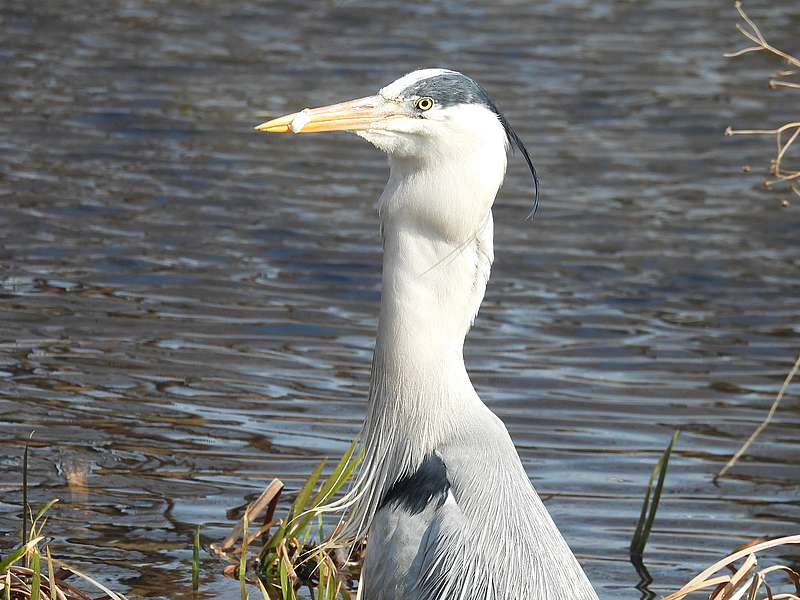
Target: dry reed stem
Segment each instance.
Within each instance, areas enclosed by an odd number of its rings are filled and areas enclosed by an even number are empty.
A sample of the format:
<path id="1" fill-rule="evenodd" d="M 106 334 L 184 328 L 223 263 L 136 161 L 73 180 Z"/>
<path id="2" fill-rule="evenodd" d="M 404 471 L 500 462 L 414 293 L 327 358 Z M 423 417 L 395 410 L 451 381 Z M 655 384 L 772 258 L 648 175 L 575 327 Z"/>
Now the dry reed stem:
<path id="1" fill-rule="evenodd" d="M 127 600 L 124 595 L 114 592 L 96 580 L 91 577 L 72 567 L 71 567 L 60 561 L 53 559 L 53 562 L 57 564 L 62 569 L 80 577 L 102 591 L 112 600 Z"/>
<path id="2" fill-rule="evenodd" d="M 762 600 L 757 595 L 762 585 L 766 590 L 768 595 L 762 598 L 772 600 L 787 599 L 800 600 L 800 576 L 792 569 L 784 565 L 776 565 L 762 569 L 752 574 L 757 564 L 756 553 L 785 545 L 800 544 L 800 534 L 775 539 L 760 543 L 735 552 L 710 566 L 677 591 L 663 598 L 663 600 L 681 600 L 690 594 L 713 587 L 709 600 L 737 600 L 747 595 L 747 600 Z M 786 573 L 795 590 L 791 593 L 774 593 L 766 580 L 767 575 L 776 572 Z M 742 566 L 735 570 L 734 575 L 714 575 L 720 570 L 731 567 L 734 562 L 743 558 L 746 559 Z"/>
<path id="3" fill-rule="evenodd" d="M 768 425 L 771 421 L 790 383 L 800 368 L 800 354 L 786 377 L 766 417 L 758 426 L 734 455 L 720 471 L 716 477 L 717 479 L 723 477 L 736 463 L 739 459 L 748 449 L 753 442 Z"/>
<path id="4" fill-rule="evenodd" d="M 257 521 L 260 516 L 264 513 L 264 523 L 260 529 L 253 535 L 251 541 L 268 531 L 273 523 L 272 519 L 279 498 L 284 486 L 281 480 L 274 478 L 266 487 L 255 501 L 246 507 L 247 520 L 251 523 Z M 212 543 L 212 548 L 221 553 L 224 553 L 232 549 L 237 541 L 242 536 L 243 524 L 240 520 L 233 528 L 230 534 L 220 546 Z"/>
<path id="5" fill-rule="evenodd" d="M 63 579 L 52 576 L 48 577 L 42 576 L 41 581 L 40 596 L 42 600 L 94 600 L 86 592 L 67 583 Z M 32 569 L 25 567 L 13 565 L 6 571 L 5 584 L 9 586 L 12 600 L 30 598 L 31 592 L 30 583 L 34 573 Z M 98 589 L 105 593 L 104 598 L 124 598 L 124 596 L 108 594 L 103 586 L 97 585 Z M 81 574 L 87 580 L 96 585 L 94 580 Z M 68 569 L 69 573 L 78 573 L 71 569 Z M 54 558 L 52 562 L 58 562 Z"/>
<path id="6" fill-rule="evenodd" d="M 770 173 L 775 179 L 764 181 L 764 186 L 768 188 L 777 183 L 787 183 L 795 194 L 800 195 L 800 169 L 785 168 L 783 161 L 788 151 L 800 135 L 800 122 L 791 122 L 775 129 L 765 129 L 735 130 L 728 126 L 725 134 L 729 136 L 738 135 L 775 135 L 777 150 L 775 158 L 770 163 Z M 739 32 L 755 44 L 737 51 L 725 54 L 726 57 L 735 57 L 754 52 L 764 51 L 774 55 L 796 67 L 800 67 L 800 59 L 769 44 L 758 27 L 747 15 L 742 7 L 741 2 L 737 1 L 735 6 L 741 17 L 749 27 L 749 31 L 740 24 L 735 25 Z M 781 88 L 800 89 L 800 83 L 776 79 L 771 79 L 768 86 L 772 89 Z M 789 77 L 797 75 L 800 71 L 790 70 L 781 70 L 775 75 L 779 77 Z M 793 131 L 785 142 L 783 137 L 784 133 Z"/>

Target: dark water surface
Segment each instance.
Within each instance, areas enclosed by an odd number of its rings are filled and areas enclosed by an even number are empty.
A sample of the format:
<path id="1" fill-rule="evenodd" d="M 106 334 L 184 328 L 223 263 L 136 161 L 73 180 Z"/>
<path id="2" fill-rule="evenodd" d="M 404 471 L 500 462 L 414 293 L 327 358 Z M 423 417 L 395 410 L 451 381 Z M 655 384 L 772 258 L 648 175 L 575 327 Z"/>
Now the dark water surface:
<path id="1" fill-rule="evenodd" d="M 768 91 L 764 82 L 773 63 L 761 57 L 724 60 L 722 52 L 743 46 L 732 3 L 679 0 L 506 2 L 501 3 L 154 1 L 37 2 L 5 0 L 0 7 L 0 428 L 0 550 L 14 545 L 21 503 L 18 485 L 22 441 L 35 429 L 31 466 L 32 500 L 64 499 L 49 525 L 59 552 L 132 597 L 175 598 L 189 595 L 190 530 L 201 523 L 204 543 L 222 540 L 231 524 L 226 515 L 276 475 L 295 488 L 321 456 L 340 454 L 362 421 L 379 295 L 379 238 L 373 206 L 386 178 L 385 158 L 352 135 L 265 137 L 250 130 L 263 116 L 364 95 L 419 66 L 448 66 L 470 73 L 488 88 L 530 148 L 543 180 L 542 211 L 534 224 L 524 221 L 532 192 L 520 159 L 515 160 L 495 209 L 497 259 L 482 311 L 467 344 L 468 363 L 481 396 L 507 423 L 533 480 L 603 598 L 639 599 L 627 549 L 647 475 L 674 429 L 682 431 L 646 561 L 660 594 L 680 584 L 706 564 L 751 537 L 800 531 L 800 399 L 791 391 L 774 421 L 732 476 L 715 486 L 712 476 L 763 416 L 800 348 L 800 201 L 784 209 L 741 164 L 765 165 L 773 148 L 769 139 L 722 138 L 726 125 L 775 127 L 789 117 L 791 91 Z M 746 3 L 775 44 L 799 51 L 800 10 L 793 0 Z M 238 598 L 237 584 L 221 577 L 222 564 L 207 556 L 203 576 L 207 597 Z M 72 472 L 85 475 L 86 488 L 67 487 Z"/>

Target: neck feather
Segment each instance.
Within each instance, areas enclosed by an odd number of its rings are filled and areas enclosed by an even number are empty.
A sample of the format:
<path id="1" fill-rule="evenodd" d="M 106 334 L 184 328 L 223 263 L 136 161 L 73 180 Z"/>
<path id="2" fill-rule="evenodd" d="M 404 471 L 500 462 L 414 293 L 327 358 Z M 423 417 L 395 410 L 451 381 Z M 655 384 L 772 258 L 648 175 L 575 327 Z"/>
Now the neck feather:
<path id="1" fill-rule="evenodd" d="M 489 172 L 496 176 L 487 178 L 486 157 L 477 152 L 470 164 L 460 164 L 458 168 L 392 161 L 389 182 L 378 203 L 384 241 L 382 296 L 378 332 L 372 368 L 368 414 L 361 437 L 365 455 L 354 488 L 340 501 L 329 506 L 330 510 L 350 508 L 342 537 L 352 539 L 365 534 L 385 492 L 397 479 L 417 469 L 429 453 L 468 424 L 468 415 L 483 407 L 470 381 L 463 360 L 464 340 L 483 298 L 493 258 L 493 225 L 491 207 L 505 171 L 505 152 Z"/>
<path id="2" fill-rule="evenodd" d="M 484 177 L 487 171 L 483 154 L 476 151 L 472 165 L 462 159 L 457 165 L 392 160 L 389 182 L 378 203 L 384 241 L 382 296 L 373 370 L 373 388 L 378 379 L 392 381 L 394 389 L 389 398 L 373 389 L 371 403 L 396 403 L 396 411 L 414 413 L 422 411 L 429 420 L 442 410 L 432 410 L 431 402 L 455 401 L 471 388 L 463 362 L 464 339 L 477 313 L 483 298 L 493 258 L 493 225 L 491 207 L 505 168 L 505 153 L 501 153 L 502 163 L 497 165 L 497 177 Z"/>

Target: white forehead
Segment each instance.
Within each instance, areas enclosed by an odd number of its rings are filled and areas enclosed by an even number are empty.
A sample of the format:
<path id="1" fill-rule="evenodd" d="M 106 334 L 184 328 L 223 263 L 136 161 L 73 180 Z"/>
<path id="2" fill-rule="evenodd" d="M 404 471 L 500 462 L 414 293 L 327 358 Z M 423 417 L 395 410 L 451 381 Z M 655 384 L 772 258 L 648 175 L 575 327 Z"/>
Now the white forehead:
<path id="1" fill-rule="evenodd" d="M 414 71 L 405 75 L 379 90 L 380 95 L 386 98 L 396 98 L 405 89 L 421 80 L 448 73 L 455 73 L 451 70 L 438 68 L 433 68 Z"/>

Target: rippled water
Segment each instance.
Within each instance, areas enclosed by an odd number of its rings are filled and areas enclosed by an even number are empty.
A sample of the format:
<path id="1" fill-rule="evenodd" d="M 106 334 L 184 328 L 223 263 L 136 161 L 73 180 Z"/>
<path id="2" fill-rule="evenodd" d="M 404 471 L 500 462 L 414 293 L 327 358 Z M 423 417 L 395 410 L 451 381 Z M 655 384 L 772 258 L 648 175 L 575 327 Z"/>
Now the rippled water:
<path id="1" fill-rule="evenodd" d="M 670 0 L 594 2 L 588 0 L 498 3 L 159 1 L 35 2 L 6 0 L 0 9 L 0 284 L 0 487 L 0 546 L 7 550 L 15 541 L 21 502 L 18 486 L 21 446 L 33 428 L 32 499 L 63 498 L 50 524 L 59 552 L 134 598 L 188 596 L 191 529 L 201 523 L 204 543 L 222 539 L 231 523 L 225 516 L 277 475 L 294 488 L 321 456 L 339 454 L 362 421 L 379 294 L 379 239 L 373 205 L 386 177 L 385 158 L 356 138 L 343 135 L 271 138 L 250 130 L 263 116 L 367 94 L 414 67 L 443 65 L 470 73 L 487 87 L 530 147 L 543 180 L 542 211 L 534 224 L 525 221 L 531 188 L 523 165 L 516 161 L 496 205 L 496 264 L 481 314 L 467 344 L 468 363 L 481 396 L 506 421 L 537 487 L 604 598 L 640 598 L 627 550 L 647 474 L 676 427 L 682 431 L 646 560 L 657 592 L 666 591 L 745 539 L 800 530 L 800 405 L 796 391 L 788 394 L 775 420 L 731 477 L 715 485 L 712 476 L 763 416 L 800 347 L 800 211 L 758 188 L 759 175 L 741 173 L 741 164 L 765 165 L 773 146 L 768 139 L 722 138 L 725 126 L 775 126 L 788 116 L 788 92 L 769 92 L 764 83 L 771 63 L 759 56 L 727 61 L 721 53 L 741 46 L 733 6 Z M 800 14 L 790 1 L 746 3 L 775 44 L 796 48 Z M 209 597 L 237 599 L 237 584 L 220 577 L 222 565 L 206 556 L 202 584 Z M 71 492 L 64 477 L 73 472 L 86 477 L 86 489 Z"/>

